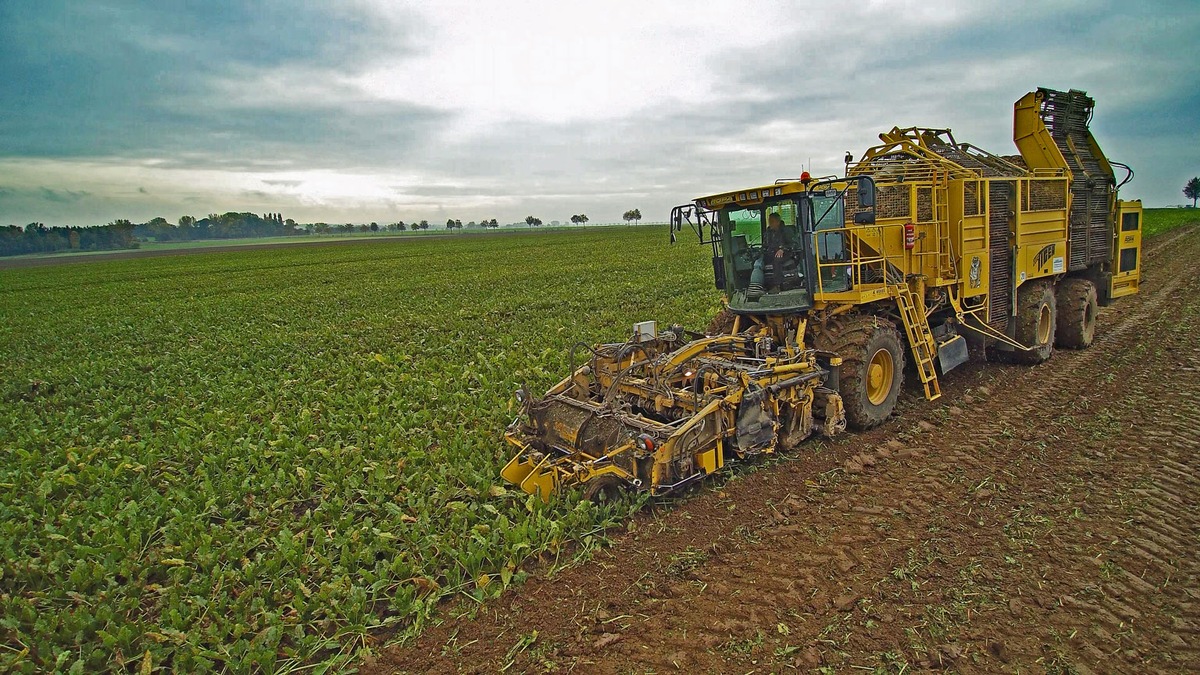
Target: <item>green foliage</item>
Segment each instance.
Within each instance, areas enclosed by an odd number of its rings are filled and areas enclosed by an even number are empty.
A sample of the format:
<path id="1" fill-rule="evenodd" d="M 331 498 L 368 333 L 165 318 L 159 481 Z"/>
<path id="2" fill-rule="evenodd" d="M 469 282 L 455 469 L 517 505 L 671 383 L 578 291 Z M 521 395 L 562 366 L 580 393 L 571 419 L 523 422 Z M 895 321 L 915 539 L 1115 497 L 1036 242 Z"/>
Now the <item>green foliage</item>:
<path id="1" fill-rule="evenodd" d="M 61 251 L 92 251 L 137 248 L 138 244 L 134 238 L 134 225 L 127 220 L 118 220 L 104 226 L 86 227 L 48 227 L 41 223 L 30 223 L 23 228 L 11 225 L 0 227 L 0 256 L 18 255 L 36 253 L 51 253 Z"/>
<path id="2" fill-rule="evenodd" d="M 1184 185 L 1183 192 L 1186 198 L 1193 200 L 1192 207 L 1196 209 L 1197 201 L 1200 197 L 1200 177 L 1193 177 Z"/>
<path id="3" fill-rule="evenodd" d="M 0 636 L 0 671 L 113 671 L 147 667 L 185 671 L 283 671 L 308 663 L 341 668 L 373 635 L 417 632 L 439 599 L 458 594 L 481 600 L 522 579 L 521 562 L 594 537 L 630 505 L 598 508 L 569 496 L 549 506 L 503 484 L 497 474 L 510 453 L 501 439 L 518 382 L 542 391 L 565 372 L 571 343 L 618 339 L 633 321 L 650 318 L 702 327 L 716 307 L 702 246 L 668 246 L 666 230 L 654 229 L 432 240 L 181 256 L 0 271 L 0 352 L 6 355 L 0 378 Z"/>
<path id="4" fill-rule="evenodd" d="M 1143 211 L 1143 236 L 1151 236 L 1165 232 L 1181 226 L 1200 224 L 1200 212 L 1194 209 L 1176 208 L 1148 208 Z"/>

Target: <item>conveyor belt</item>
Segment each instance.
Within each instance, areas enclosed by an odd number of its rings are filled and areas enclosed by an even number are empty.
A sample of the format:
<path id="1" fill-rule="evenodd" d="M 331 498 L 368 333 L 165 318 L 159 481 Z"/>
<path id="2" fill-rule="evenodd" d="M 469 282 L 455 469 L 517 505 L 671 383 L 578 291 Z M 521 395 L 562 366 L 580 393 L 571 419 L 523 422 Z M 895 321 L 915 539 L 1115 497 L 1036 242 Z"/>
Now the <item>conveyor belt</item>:
<path id="1" fill-rule="evenodd" d="M 1071 190 L 1073 198 L 1070 216 L 1070 257 L 1068 264 L 1070 270 L 1080 270 L 1094 264 L 1111 260 L 1112 225 L 1109 221 L 1114 193 L 1114 178 L 1103 157 L 1097 157 L 1092 150 L 1093 145 L 1088 127 L 1095 101 L 1079 90 L 1063 92 L 1046 89 L 1038 89 L 1042 96 L 1040 115 L 1064 157 L 1073 175 Z"/>
<path id="2" fill-rule="evenodd" d="M 1010 235 L 1011 231 L 1009 215 L 1010 211 L 1009 203 L 1012 186 L 1010 182 L 992 181 L 989 190 L 989 245 L 990 255 L 988 324 L 1003 332 L 1007 330 L 1009 318 L 1012 312 L 1011 301 L 1012 280 Z"/>

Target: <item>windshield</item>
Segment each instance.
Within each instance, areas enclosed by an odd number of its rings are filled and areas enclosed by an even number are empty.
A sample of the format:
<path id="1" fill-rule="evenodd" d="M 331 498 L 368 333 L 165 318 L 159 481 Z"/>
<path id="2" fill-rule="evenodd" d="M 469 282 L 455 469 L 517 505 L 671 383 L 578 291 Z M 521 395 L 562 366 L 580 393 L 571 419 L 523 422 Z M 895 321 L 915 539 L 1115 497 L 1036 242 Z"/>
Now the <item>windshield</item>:
<path id="1" fill-rule="evenodd" d="M 772 215 L 778 215 L 782 221 L 783 227 L 794 232 L 798 232 L 798 208 L 795 201 L 786 201 L 767 205 L 762 207 L 726 210 L 723 214 L 729 225 L 731 236 L 740 240 L 742 245 L 759 246 L 762 242 L 764 228 Z"/>
<path id="2" fill-rule="evenodd" d="M 771 201 L 758 206 L 743 208 L 732 206 L 720 212 L 719 221 L 722 227 L 723 269 L 732 309 L 760 312 L 793 311 L 811 306 L 808 278 L 808 257 L 804 224 L 812 218 L 801 210 L 810 207 L 806 199 L 793 197 Z"/>
<path id="3" fill-rule="evenodd" d="M 758 245 L 761 241 L 762 209 L 755 208 L 753 209 L 741 209 L 731 210 L 726 212 L 732 236 L 736 238 L 742 238 L 745 244 Z"/>

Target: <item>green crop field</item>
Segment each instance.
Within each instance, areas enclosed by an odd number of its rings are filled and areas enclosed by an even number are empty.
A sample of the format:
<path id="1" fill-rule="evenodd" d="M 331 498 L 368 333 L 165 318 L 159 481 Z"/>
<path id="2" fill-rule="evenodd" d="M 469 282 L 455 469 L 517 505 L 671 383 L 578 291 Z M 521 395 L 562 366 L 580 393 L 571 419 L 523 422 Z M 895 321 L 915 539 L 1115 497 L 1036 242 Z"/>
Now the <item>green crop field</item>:
<path id="1" fill-rule="evenodd" d="M 1143 221 L 1143 236 L 1150 236 L 1159 234 L 1184 225 L 1200 224 L 1200 210 L 1179 208 L 1148 208 L 1144 210 Z"/>
<path id="2" fill-rule="evenodd" d="M 454 594 L 482 599 L 520 578 L 519 564 L 533 555 L 556 555 L 567 541 L 586 541 L 622 514 L 568 498 L 550 507 L 502 485 L 497 472 L 509 456 L 500 436 L 514 414 L 511 394 L 520 382 L 540 391 L 567 372 L 570 344 L 620 339 L 634 320 L 655 318 L 701 328 L 717 307 L 704 246 L 668 243 L 664 227 L 457 240 L 426 240 L 140 259 L 0 271 L 0 447 L 4 448 L 0 477 L 0 670 L 92 672 L 127 669 L 317 671 L 343 664 L 374 637 L 415 630 L 437 600 Z"/>

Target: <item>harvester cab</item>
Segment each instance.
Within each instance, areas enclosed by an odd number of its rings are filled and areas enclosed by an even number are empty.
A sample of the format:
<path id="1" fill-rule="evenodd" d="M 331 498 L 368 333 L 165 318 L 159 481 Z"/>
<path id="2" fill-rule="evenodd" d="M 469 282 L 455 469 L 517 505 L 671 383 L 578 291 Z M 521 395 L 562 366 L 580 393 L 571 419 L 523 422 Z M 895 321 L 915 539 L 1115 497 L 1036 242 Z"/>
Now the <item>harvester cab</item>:
<path id="1" fill-rule="evenodd" d="M 850 180 L 833 178 L 813 179 L 806 172 L 798 181 L 781 180 L 772 185 L 705 197 L 673 209 L 671 217 L 672 241 L 676 233 L 688 228 L 705 244 L 711 245 L 715 287 L 725 292 L 729 311 L 741 315 L 795 314 L 812 310 L 817 293 L 847 291 L 855 282 L 846 231 L 847 194 L 854 189 L 860 211 L 853 215 L 855 224 L 866 225 L 874 223 L 874 181 L 869 175 Z"/>

